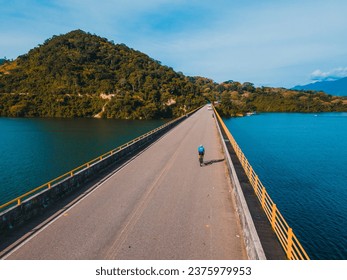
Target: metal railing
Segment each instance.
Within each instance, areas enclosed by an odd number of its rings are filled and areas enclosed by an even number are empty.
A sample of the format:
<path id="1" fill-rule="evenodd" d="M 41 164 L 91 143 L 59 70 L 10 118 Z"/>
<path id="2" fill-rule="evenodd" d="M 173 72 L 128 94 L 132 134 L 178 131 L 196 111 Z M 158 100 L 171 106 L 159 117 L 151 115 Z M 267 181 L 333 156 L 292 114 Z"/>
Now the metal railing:
<path id="1" fill-rule="evenodd" d="M 67 178 L 74 176 L 78 172 L 90 167 L 92 165 L 97 163 L 121 150 L 154 133 L 174 123 L 187 116 L 192 114 L 201 108 L 200 107 L 190 112 L 186 115 L 179 117 L 169 122 L 164 124 L 159 127 L 148 132 L 120 146 L 98 157 L 93 159 L 90 161 L 79 166 L 72 170 L 71 170 L 64 174 L 44 184 L 17 197 L 1 205 L 0 206 L 0 210 L 10 206 L 14 204 L 21 205 L 22 201 L 30 197 L 40 191 L 44 189 L 50 189 L 53 185 L 58 183 Z"/>
<path id="2" fill-rule="evenodd" d="M 214 109 L 215 113 L 239 160 L 246 174 L 265 213 L 281 245 L 285 252 L 288 259 L 293 260 L 306 260 L 310 259 L 306 252 L 293 232 L 292 228 L 288 224 L 267 192 L 261 181 L 260 181 L 258 176 L 255 172 L 242 151 L 226 126 L 216 110 Z"/>

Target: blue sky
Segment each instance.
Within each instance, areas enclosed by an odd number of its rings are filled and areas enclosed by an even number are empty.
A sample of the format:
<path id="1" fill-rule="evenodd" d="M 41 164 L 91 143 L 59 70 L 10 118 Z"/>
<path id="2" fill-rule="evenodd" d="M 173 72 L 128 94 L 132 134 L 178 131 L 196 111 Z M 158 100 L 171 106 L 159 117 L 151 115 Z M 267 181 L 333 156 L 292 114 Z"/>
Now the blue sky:
<path id="1" fill-rule="evenodd" d="M 244 82 L 251 82 L 258 86 L 290 87 L 315 81 L 336 79 L 347 76 L 347 0 L 341 0 L 220 0 L 108 0 L 53 0 L 49 1 L 39 0 L 0 0 L 0 56 L 13 59 L 35 47 L 54 35 L 64 34 L 72 30 L 79 29 L 104 37 L 117 43 L 123 43 L 134 49 L 138 50 L 187 75 L 208 77 L 218 82 L 229 80 Z"/>

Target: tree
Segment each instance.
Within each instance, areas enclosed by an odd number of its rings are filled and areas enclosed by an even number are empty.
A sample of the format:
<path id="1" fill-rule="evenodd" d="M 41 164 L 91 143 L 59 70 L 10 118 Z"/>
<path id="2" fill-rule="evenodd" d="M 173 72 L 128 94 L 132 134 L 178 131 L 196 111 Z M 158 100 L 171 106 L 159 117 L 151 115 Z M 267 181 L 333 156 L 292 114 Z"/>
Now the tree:
<path id="1" fill-rule="evenodd" d="M 242 85 L 242 90 L 250 92 L 254 92 L 255 90 L 254 84 L 249 82 L 244 82 Z"/>

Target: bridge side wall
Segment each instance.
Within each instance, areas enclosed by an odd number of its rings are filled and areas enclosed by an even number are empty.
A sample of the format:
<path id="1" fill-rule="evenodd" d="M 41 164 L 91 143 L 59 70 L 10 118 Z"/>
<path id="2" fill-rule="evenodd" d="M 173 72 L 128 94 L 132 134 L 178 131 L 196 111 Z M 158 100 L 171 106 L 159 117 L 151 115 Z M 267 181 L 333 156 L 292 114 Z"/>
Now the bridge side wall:
<path id="1" fill-rule="evenodd" d="M 248 207 L 238 178 L 232 161 L 229 154 L 225 141 L 228 141 L 227 137 L 224 137 L 222 130 L 219 124 L 219 122 L 216 117 L 216 123 L 222 143 L 223 149 L 225 155 L 231 181 L 233 187 L 232 190 L 236 201 L 236 205 L 242 227 L 243 231 L 243 235 L 246 245 L 247 254 L 249 259 L 258 260 L 265 260 L 266 258 L 264 251 L 262 246 L 257 232 L 252 218 Z"/>
<path id="2" fill-rule="evenodd" d="M 120 161 L 130 156 L 134 156 L 143 149 L 158 139 L 167 132 L 195 112 L 195 110 L 184 117 L 179 118 L 175 121 L 159 130 L 154 132 L 146 137 L 139 140 L 96 163 L 95 163 L 58 183 L 54 185 L 49 189 L 46 189 L 40 192 L 24 201 L 19 205 L 14 206 L 0 213 L 0 236 L 4 233 L 13 230 L 23 224 L 30 219 L 39 214 L 44 212 L 46 208 L 80 188 L 110 168 Z"/>

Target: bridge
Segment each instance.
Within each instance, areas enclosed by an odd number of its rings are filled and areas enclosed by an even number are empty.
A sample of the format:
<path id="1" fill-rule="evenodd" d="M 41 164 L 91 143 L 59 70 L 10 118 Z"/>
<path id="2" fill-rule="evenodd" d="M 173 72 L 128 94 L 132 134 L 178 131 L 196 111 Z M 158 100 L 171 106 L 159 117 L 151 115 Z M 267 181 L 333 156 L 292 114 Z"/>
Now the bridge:
<path id="1" fill-rule="evenodd" d="M 253 170 L 216 112 L 209 110 L 207 106 L 191 113 L 98 158 L 2 206 L 0 210 L 0 255 L 2 259 L 159 259 L 166 260 L 209 259 L 309 259 L 306 253 L 270 198 Z M 202 143 L 206 149 L 204 166 L 200 167 L 197 156 L 197 147 Z"/>

